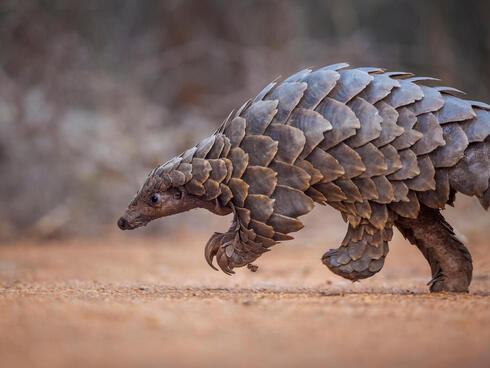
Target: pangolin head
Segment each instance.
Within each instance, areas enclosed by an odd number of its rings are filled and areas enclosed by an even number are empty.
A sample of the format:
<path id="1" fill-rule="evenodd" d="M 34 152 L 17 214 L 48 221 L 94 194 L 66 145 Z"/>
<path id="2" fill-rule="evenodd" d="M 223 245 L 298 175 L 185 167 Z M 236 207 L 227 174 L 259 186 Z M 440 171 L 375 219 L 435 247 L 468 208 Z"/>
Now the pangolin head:
<path id="1" fill-rule="evenodd" d="M 210 201 L 204 199 L 200 196 L 193 195 L 186 190 L 184 185 L 192 178 L 190 164 L 180 164 L 182 160 L 179 156 L 152 170 L 123 215 L 119 219 L 117 223 L 120 229 L 125 230 L 131 230 L 146 225 L 151 221 L 155 219 L 187 211 L 198 207 L 207 209 L 216 214 L 223 215 L 230 213 L 232 209 L 220 207 L 217 200 Z"/>
<path id="2" fill-rule="evenodd" d="M 195 198 L 187 193 L 183 187 L 174 187 L 168 179 L 168 175 L 159 176 L 154 169 L 148 176 L 146 180 L 138 191 L 134 198 L 130 203 L 123 216 L 120 217 L 117 223 L 122 230 L 129 230 L 144 226 L 151 221 L 158 218 L 171 215 L 188 210 L 195 207 Z"/>

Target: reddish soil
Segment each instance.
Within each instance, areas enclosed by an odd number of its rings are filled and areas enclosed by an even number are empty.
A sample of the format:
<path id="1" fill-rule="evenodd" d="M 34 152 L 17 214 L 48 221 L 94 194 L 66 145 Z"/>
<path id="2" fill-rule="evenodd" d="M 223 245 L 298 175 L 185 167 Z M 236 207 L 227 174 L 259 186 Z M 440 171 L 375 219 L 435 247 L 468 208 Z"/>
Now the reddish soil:
<path id="1" fill-rule="evenodd" d="M 0 367 L 134 367 L 217 366 L 244 367 L 350 366 L 405 367 L 490 366 L 490 261 L 487 226 L 479 234 L 464 225 L 474 260 L 475 272 L 470 294 L 428 294 L 426 283 L 430 277 L 428 267 L 418 250 L 396 235 L 384 269 L 371 279 L 353 284 L 334 275 L 321 264 L 320 256 L 341 237 L 341 230 L 331 227 L 331 240 L 322 239 L 317 228 L 309 236 L 278 246 L 258 260 L 259 270 L 255 274 L 242 268 L 232 277 L 211 270 L 203 259 L 203 246 L 210 233 L 152 238 L 139 238 L 129 234 L 111 235 L 106 239 L 39 242 L 27 241 L 0 245 Z"/>

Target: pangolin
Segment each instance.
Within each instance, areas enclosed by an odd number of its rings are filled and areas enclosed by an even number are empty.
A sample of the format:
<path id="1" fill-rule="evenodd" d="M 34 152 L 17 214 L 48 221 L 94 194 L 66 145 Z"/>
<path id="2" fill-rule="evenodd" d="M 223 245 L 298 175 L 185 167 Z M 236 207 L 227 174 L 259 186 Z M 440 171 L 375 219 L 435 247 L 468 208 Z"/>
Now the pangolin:
<path id="1" fill-rule="evenodd" d="M 413 244 L 418 247 L 431 267 L 432 279 L 429 283 L 431 292 L 445 291 L 466 292 L 473 276 L 471 255 L 439 212 L 448 204 L 453 205 L 456 192 L 477 197 L 486 210 L 490 205 L 490 105 L 459 98 L 461 91 L 445 86 L 429 87 L 436 78 L 418 77 L 406 72 L 390 72 L 374 67 L 351 68 L 345 62 L 313 70 L 304 69 L 279 82 L 274 81 L 229 116 L 210 137 L 151 171 L 118 223 L 122 230 L 138 228 L 154 219 L 201 207 L 219 215 L 234 214 L 229 231 L 212 235 L 205 247 L 205 259 L 214 270 L 213 257 L 225 274 L 232 274 L 234 268 L 248 265 L 253 270 L 252 262 L 278 242 L 293 239 L 289 234 L 304 228 L 299 217 L 310 212 L 316 203 L 338 209 L 348 226 L 346 235 L 339 248 L 326 251 L 321 260 L 334 273 L 354 281 L 372 276 L 383 268 L 394 226 Z"/>

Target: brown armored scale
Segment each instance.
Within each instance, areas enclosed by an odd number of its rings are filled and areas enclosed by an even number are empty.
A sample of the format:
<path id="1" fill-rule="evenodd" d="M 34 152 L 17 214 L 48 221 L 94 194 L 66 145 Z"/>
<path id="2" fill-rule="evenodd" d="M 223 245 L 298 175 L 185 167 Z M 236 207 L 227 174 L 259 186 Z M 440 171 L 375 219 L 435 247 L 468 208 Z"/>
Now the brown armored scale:
<path id="1" fill-rule="evenodd" d="M 349 225 L 342 245 L 323 254 L 322 262 L 335 273 L 354 281 L 372 276 L 383 267 L 394 225 L 413 244 L 417 246 L 430 264 L 432 275 L 430 291 L 467 291 L 472 278 L 472 262 L 470 254 L 440 213 L 446 204 L 453 204 L 456 192 L 477 197 L 486 210 L 490 205 L 490 105 L 458 98 L 461 92 L 453 88 L 424 86 L 422 82 L 436 79 L 373 68 L 350 68 L 343 62 L 316 70 L 302 70 L 279 83 L 273 82 L 229 117 L 213 135 L 152 171 L 118 223 L 120 229 L 134 229 L 154 219 L 201 207 L 219 215 L 233 214 L 233 221 L 228 231 L 212 235 L 205 247 L 205 257 L 211 267 L 214 256 L 224 273 L 231 274 L 234 268 L 249 265 L 278 242 L 293 239 L 289 234 L 304 228 L 299 217 L 311 211 L 315 203 L 333 206 Z"/>

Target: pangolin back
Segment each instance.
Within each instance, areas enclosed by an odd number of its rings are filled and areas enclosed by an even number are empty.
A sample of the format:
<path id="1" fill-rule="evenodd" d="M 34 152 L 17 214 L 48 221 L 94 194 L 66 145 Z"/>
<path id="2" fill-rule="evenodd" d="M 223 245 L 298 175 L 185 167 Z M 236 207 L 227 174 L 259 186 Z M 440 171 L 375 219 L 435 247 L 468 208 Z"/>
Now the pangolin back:
<path id="1" fill-rule="evenodd" d="M 292 239 L 289 233 L 300 230 L 304 226 L 298 218 L 312 210 L 315 202 L 332 206 L 340 211 L 349 228 L 341 247 L 324 255 L 324 261 L 334 272 L 353 280 L 370 276 L 382 268 L 387 251 L 394 219 L 398 217 L 417 218 L 421 203 L 432 208 L 442 208 L 453 200 L 455 191 L 477 197 L 486 210 L 490 205 L 490 106 L 484 103 L 459 99 L 459 91 L 448 87 L 429 87 L 421 83 L 434 78 L 417 78 L 408 73 L 388 72 L 378 68 L 348 68 L 348 64 L 337 64 L 315 70 L 305 69 L 278 83 L 270 83 L 254 98 L 248 101 L 235 113 L 230 115 L 214 134 L 150 173 L 164 178 L 167 186 L 183 186 L 190 193 L 232 208 L 235 215 L 232 235 L 225 245 L 227 255 L 236 254 L 235 266 L 248 264 L 279 241 Z"/>

